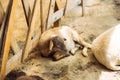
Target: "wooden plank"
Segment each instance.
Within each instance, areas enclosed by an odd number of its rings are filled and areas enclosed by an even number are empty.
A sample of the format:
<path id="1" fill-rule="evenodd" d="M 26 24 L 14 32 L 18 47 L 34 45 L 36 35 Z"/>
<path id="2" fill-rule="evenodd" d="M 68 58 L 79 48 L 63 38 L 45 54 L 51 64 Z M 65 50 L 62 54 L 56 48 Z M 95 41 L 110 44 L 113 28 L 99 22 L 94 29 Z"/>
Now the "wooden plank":
<path id="1" fill-rule="evenodd" d="M 9 24 L 11 10 L 13 1 L 11 1 L 13 0 L 9 1 L 9 3 L 7 7 L 7 9 L 4 20 L 3 19 L 3 23 L 1 27 L 0 34 L 0 55 L 1 53 L 0 57 L 2 61 L 3 59 L 3 53 L 4 55 L 3 49 L 6 47 L 4 46 L 7 32 L 8 28 L 8 22 Z M 1 66 L 3 65 L 1 65 L 0 80 L 2 76 L 1 73 L 2 75 L 1 71 L 2 73 L 2 68 L 5 68 Z M 1 62 L 1 64 L 2 64 L 2 63 Z"/>
<path id="2" fill-rule="evenodd" d="M 65 16 L 65 14 L 67 7 L 67 0 L 64 0 L 63 4 L 64 6 L 64 11 L 63 15 Z"/>
<path id="3" fill-rule="evenodd" d="M 44 32 L 47 28 L 47 23 L 49 11 L 50 3 L 51 0 L 42 0 L 42 2 L 41 7 L 42 5 L 41 9 L 42 7 L 41 11 L 42 9 L 41 14 L 42 15 L 41 17 L 42 21 L 41 19 L 42 23 L 41 24 L 42 28 L 42 32 Z"/>
<path id="4" fill-rule="evenodd" d="M 6 35 L 5 43 L 4 46 L 5 44 L 3 51 L 3 56 L 1 69 L 0 78 L 2 80 L 4 80 L 6 70 L 6 66 L 8 58 L 8 54 L 10 49 L 10 42 L 13 30 L 12 32 L 13 28 L 13 26 L 15 18 L 15 9 L 17 5 L 18 1 L 17 3 L 17 0 L 13 0 L 13 3 L 11 11 L 10 18 L 8 25 L 8 27 Z"/>
<path id="5" fill-rule="evenodd" d="M 7 17 L 7 16 L 6 14 L 2 24 L 0 28 L 0 51 L 2 51 L 3 38 L 4 31 L 6 23 Z M 1 53 L 0 52 L 0 54 L 1 54 Z M 1 57 L 1 56 L 0 55 L 0 57 Z"/>
<path id="6" fill-rule="evenodd" d="M 26 20 L 28 27 L 30 27 L 32 19 L 35 6 L 36 2 L 36 0 L 34 0 L 33 4 L 33 8 L 31 10 L 30 7 L 28 0 L 20 0 L 22 1 L 22 5 L 24 12 Z"/>
<path id="7" fill-rule="evenodd" d="M 22 56 L 22 50 L 19 50 L 16 55 L 15 55 L 10 59 L 8 60 L 6 68 L 6 71 L 5 75 L 6 75 L 11 71 L 17 66 L 20 65 Z M 33 48 L 34 46 L 35 45 L 38 44 L 39 35 L 31 42 L 34 43 Z"/>
<path id="8" fill-rule="evenodd" d="M 35 9 L 32 20 L 30 27 L 28 31 L 27 39 L 26 42 L 25 47 L 23 53 L 23 57 L 22 57 L 24 61 L 26 59 L 30 51 L 30 49 L 32 49 L 31 41 L 34 30 L 35 25 L 34 27 L 35 23 L 35 20 L 39 17 L 35 16 L 38 12 L 36 7 L 39 7 L 39 3 L 38 0 L 36 2 Z"/>
<path id="9" fill-rule="evenodd" d="M 60 9 L 59 11 L 55 12 L 53 16 L 53 20 L 54 22 L 61 18 L 62 17 L 64 12 L 64 8 Z"/>
<path id="10" fill-rule="evenodd" d="M 86 15 L 85 14 L 84 8 L 85 10 L 84 0 L 81 0 L 82 8 L 82 16 Z"/>
<path id="11" fill-rule="evenodd" d="M 31 14 L 30 6 L 28 2 L 28 0 L 21 0 L 23 9 L 24 11 L 25 16 L 28 27 L 29 27 L 31 21 L 31 17 L 32 13 Z"/>
<path id="12" fill-rule="evenodd" d="M 48 15 L 47 24 L 47 29 L 49 29 L 51 25 L 50 23 L 52 22 L 50 22 L 52 17 L 53 17 L 55 5 L 55 0 L 51 0 L 50 3 L 49 11 Z"/>
<path id="13" fill-rule="evenodd" d="M 63 0 L 51 0 L 51 3 L 50 3 L 50 9 L 49 9 L 50 11 L 49 12 L 48 20 L 47 20 L 47 29 L 48 29 L 53 26 L 56 27 L 56 26 L 59 26 L 60 21 L 63 15 L 64 16 L 65 13 L 65 10 L 66 10 L 66 3 L 67 3 L 67 0 L 64 0 L 64 1 Z M 58 8 L 56 8 L 57 6 Z M 56 1 L 54 2 L 54 1 Z M 56 2 L 56 3 L 55 3 Z"/>
<path id="14" fill-rule="evenodd" d="M 0 51 L 2 50 L 3 40 L 5 29 L 5 27 L 7 24 L 8 19 L 7 18 L 9 12 L 8 8 L 5 15 L 5 13 L 4 11 L 2 15 L 0 15 L 1 16 L 5 17 L 3 19 L 2 25 L 0 22 Z M 1 3 L 0 4 L 1 9 L 2 9 L 3 9 Z M 11 3 L 9 3 L 9 6 L 13 4 Z M 2 10 L 0 10 L 2 11 L 4 10 Z M 4 15 L 3 16 L 3 14 L 4 14 Z M 0 16 L 0 18 L 1 18 L 1 17 Z M 1 54 L 2 53 L 0 53 L 0 54 Z M 1 56 L 0 55 L 0 57 L 1 57 Z"/>
<path id="15" fill-rule="evenodd" d="M 0 29 L 4 18 L 5 13 L 2 6 L 1 1 L 0 4 Z"/>
<path id="16" fill-rule="evenodd" d="M 62 8 L 63 6 L 62 1 L 64 0 L 54 0 L 56 1 L 55 4 L 54 12 L 55 12 Z M 53 23 L 53 25 L 54 27 L 58 27 L 60 23 L 60 20 L 62 19 L 59 19 Z M 52 27 L 52 26 L 51 25 L 51 27 Z"/>
<path id="17" fill-rule="evenodd" d="M 16 55 L 15 55 L 10 59 L 8 61 L 6 66 L 6 70 L 5 75 L 6 75 L 11 71 L 17 66 L 21 63 L 22 51 L 21 49 L 20 51 L 18 51 Z"/>
<path id="18" fill-rule="evenodd" d="M 58 7 L 58 9 L 60 9 L 64 7 L 62 3 L 62 0 L 55 0 Z"/>
<path id="19" fill-rule="evenodd" d="M 40 25 L 41 29 L 41 33 L 43 33 L 45 29 L 44 27 L 45 27 L 43 24 L 43 18 L 44 20 L 43 15 L 43 8 L 42 4 L 43 4 L 42 0 L 40 0 L 40 19 L 41 27 Z"/>
<path id="20" fill-rule="evenodd" d="M 49 18 L 47 27 L 50 28 L 51 25 L 56 21 L 62 17 L 64 12 L 64 8 L 61 9 L 56 12 Z"/>

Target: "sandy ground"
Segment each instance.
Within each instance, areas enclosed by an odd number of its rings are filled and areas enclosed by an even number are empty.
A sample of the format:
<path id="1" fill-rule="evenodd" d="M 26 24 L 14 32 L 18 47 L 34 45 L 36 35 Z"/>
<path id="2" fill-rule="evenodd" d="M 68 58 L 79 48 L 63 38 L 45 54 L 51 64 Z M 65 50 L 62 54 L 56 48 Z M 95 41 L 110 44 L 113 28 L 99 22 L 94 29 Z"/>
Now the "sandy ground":
<path id="1" fill-rule="evenodd" d="M 81 51 L 82 50 L 78 50 L 74 56 L 71 55 L 71 56 L 65 58 L 58 61 L 52 61 L 52 59 L 50 58 L 45 58 L 40 56 L 39 52 L 35 51 L 34 53 L 30 53 L 30 54 L 26 62 L 23 63 L 14 70 L 16 70 L 25 72 L 28 75 L 37 75 L 42 77 L 43 79 L 48 80 L 120 80 L 120 71 L 112 71 L 107 69 L 103 66 L 97 62 L 92 53 L 90 49 L 88 52 L 89 56 L 87 57 L 82 56 Z M 86 7 L 85 8 L 85 16 L 83 17 L 80 16 L 80 6 L 78 6 L 73 9 L 62 19 L 61 24 L 62 25 L 67 25 L 73 28 L 81 34 L 81 35 L 86 41 L 87 42 L 91 43 L 98 35 L 111 27 L 112 27 L 120 23 L 120 1 L 118 0 L 101 0 L 99 4 L 94 5 Z"/>

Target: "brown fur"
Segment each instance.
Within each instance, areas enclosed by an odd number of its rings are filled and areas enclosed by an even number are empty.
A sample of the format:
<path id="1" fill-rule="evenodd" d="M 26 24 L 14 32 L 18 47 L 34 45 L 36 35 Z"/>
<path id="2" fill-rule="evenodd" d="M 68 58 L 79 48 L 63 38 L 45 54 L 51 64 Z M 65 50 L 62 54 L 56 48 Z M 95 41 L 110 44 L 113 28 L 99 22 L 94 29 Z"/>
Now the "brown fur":
<path id="1" fill-rule="evenodd" d="M 17 80 L 45 80 L 41 78 L 42 77 L 36 76 L 22 76 L 16 79 Z"/>
<path id="2" fill-rule="evenodd" d="M 51 40 L 53 44 L 52 51 L 51 55 L 52 54 L 54 55 L 52 56 L 54 60 L 58 60 L 64 57 L 69 56 L 69 55 L 67 51 L 66 47 L 64 43 L 64 40 L 58 36 L 56 36 L 51 39 Z"/>
<path id="3" fill-rule="evenodd" d="M 82 38 L 76 31 L 71 28 L 66 26 L 61 26 L 63 27 L 58 27 L 51 29 L 50 29 L 46 31 L 42 34 L 40 39 L 39 42 L 39 47 L 40 51 L 43 56 L 47 57 L 53 53 L 53 52 L 56 53 L 52 56 L 56 58 L 56 60 L 59 59 L 61 59 L 61 57 L 64 58 L 62 57 L 67 56 L 69 55 L 68 52 L 72 52 L 70 53 L 74 54 L 78 48 L 75 48 L 79 46 L 76 46 L 76 41 L 79 45 L 83 45 L 86 49 L 91 47 L 91 45 L 85 42 Z"/>
<path id="4" fill-rule="evenodd" d="M 18 71 L 14 70 L 12 71 L 8 74 L 7 75 L 5 78 L 5 80 L 44 80 L 44 79 L 38 76 L 34 75 L 28 76 L 25 72 L 21 71 Z"/>

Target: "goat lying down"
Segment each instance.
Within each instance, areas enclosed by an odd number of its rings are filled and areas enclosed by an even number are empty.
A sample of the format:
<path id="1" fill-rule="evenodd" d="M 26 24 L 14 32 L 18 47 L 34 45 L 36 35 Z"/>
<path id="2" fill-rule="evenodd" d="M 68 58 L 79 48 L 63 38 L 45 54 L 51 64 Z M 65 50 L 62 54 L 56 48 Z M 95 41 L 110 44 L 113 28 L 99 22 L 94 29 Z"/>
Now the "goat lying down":
<path id="1" fill-rule="evenodd" d="M 55 27 L 57 28 L 50 29 L 46 31 L 42 34 L 40 39 L 39 42 L 39 48 L 42 55 L 42 56 L 49 57 L 47 56 L 52 56 L 54 60 L 58 60 L 62 58 L 70 55 L 69 52 L 72 54 L 74 54 L 79 47 L 81 47 L 78 45 L 80 45 L 84 46 L 83 51 L 83 55 L 86 56 L 88 55 L 86 55 L 87 53 L 87 48 L 91 48 L 91 45 L 90 44 L 85 42 L 82 38 L 76 31 L 71 28 L 66 26 L 61 26 L 63 27 Z"/>
<path id="2" fill-rule="evenodd" d="M 109 69 L 114 70 L 120 70 L 120 25 L 118 25 L 116 26 L 112 28 L 111 28 L 103 33 L 94 40 L 92 44 L 92 48 L 91 48 L 93 52 L 94 55 L 98 61 Z"/>

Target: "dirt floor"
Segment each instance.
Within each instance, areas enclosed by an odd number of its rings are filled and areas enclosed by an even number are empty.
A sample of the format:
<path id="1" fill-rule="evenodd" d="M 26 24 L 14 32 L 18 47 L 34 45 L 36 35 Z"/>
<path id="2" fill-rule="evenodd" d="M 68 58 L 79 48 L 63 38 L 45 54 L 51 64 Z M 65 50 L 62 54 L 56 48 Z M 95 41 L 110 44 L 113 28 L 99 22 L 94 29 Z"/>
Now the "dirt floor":
<path id="1" fill-rule="evenodd" d="M 41 77 L 45 80 L 120 80 L 120 71 L 113 71 L 109 70 L 97 62 L 92 53 L 90 49 L 88 52 L 89 56 L 88 57 L 84 57 L 81 53 L 81 50 L 78 50 L 74 56 L 72 55 L 58 61 L 52 61 L 52 59 L 50 58 L 45 58 L 40 56 L 39 52 L 30 53 L 30 54 L 26 62 L 23 63 L 14 70 L 26 72 L 25 73 L 28 75 L 36 75 Z M 118 0 L 100 0 L 100 2 L 96 4 L 94 4 L 90 6 L 89 5 L 85 7 L 85 16 L 83 17 L 79 14 L 80 12 L 80 6 L 78 6 L 73 9 L 62 19 L 61 24 L 62 25 L 67 25 L 71 27 L 80 33 L 82 37 L 86 40 L 86 42 L 92 43 L 92 42 L 98 35 L 111 27 L 112 27 L 120 23 L 120 1 Z"/>

